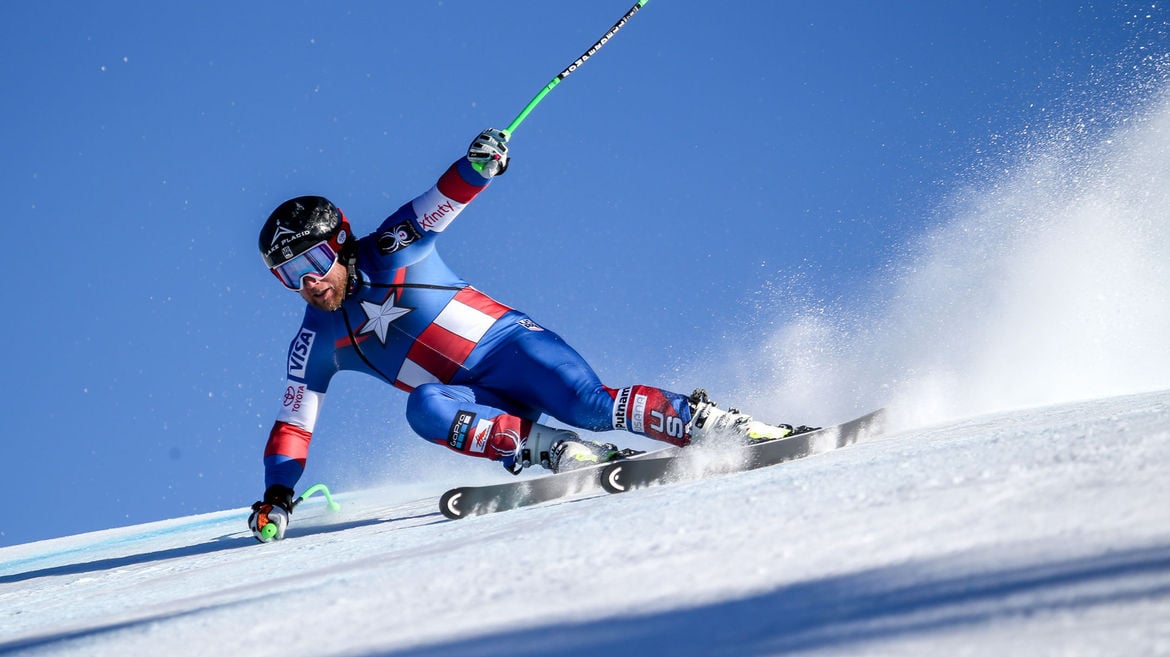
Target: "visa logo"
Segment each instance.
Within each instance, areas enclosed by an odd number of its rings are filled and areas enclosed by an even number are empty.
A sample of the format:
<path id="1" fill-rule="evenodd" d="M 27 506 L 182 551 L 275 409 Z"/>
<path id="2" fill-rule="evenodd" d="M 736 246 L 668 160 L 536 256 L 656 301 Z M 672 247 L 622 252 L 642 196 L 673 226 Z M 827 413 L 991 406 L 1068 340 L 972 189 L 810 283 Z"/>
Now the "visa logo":
<path id="1" fill-rule="evenodd" d="M 293 340 L 289 348 L 288 363 L 288 376 L 304 380 L 306 374 L 307 360 L 316 336 L 314 331 L 302 329 Z"/>

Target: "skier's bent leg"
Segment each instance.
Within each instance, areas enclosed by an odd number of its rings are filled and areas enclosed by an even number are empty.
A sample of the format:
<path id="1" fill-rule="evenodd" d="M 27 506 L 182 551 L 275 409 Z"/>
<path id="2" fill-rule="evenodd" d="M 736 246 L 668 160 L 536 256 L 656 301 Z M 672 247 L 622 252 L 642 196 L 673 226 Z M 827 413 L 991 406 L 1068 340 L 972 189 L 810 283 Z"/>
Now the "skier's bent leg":
<path id="1" fill-rule="evenodd" d="M 692 411 L 688 397 L 660 388 L 641 385 L 634 385 L 618 389 L 605 387 L 604 392 L 610 398 L 612 407 L 612 425 L 614 429 L 630 431 L 657 440 L 684 447 L 690 442 L 689 429 Z"/>
<path id="2" fill-rule="evenodd" d="M 549 452 L 554 442 L 566 438 L 577 438 L 573 432 L 540 424 L 530 419 L 481 402 L 478 397 L 486 393 L 467 386 L 456 386 L 433 383 L 420 386 L 410 394 L 407 406 L 407 418 L 412 428 L 422 437 L 437 444 L 443 444 L 460 453 L 502 462 L 505 468 L 514 473 L 534 463 L 549 467 Z"/>
<path id="3" fill-rule="evenodd" d="M 655 387 L 640 385 L 618 388 L 604 386 L 595 372 L 579 353 L 551 330 L 523 331 L 517 330 L 504 347 L 498 348 L 480 364 L 477 385 L 489 389 L 507 391 L 509 395 L 571 426 L 592 431 L 624 430 L 676 445 L 686 445 L 689 441 L 687 426 L 691 418 L 691 407 L 687 396 Z"/>

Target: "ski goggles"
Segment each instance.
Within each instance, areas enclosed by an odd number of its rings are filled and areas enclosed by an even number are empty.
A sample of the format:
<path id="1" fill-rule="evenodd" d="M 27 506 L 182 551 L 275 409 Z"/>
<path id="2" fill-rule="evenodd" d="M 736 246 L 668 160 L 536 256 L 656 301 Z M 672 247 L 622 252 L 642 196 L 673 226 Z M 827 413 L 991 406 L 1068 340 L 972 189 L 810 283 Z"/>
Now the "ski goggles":
<path id="1" fill-rule="evenodd" d="M 332 247 L 329 242 L 323 242 L 312 247 L 303 253 L 281 264 L 271 268 L 272 273 L 290 290 L 298 291 L 303 287 L 302 283 L 305 276 L 312 276 L 316 278 L 323 278 L 338 259 L 338 254 Z"/>

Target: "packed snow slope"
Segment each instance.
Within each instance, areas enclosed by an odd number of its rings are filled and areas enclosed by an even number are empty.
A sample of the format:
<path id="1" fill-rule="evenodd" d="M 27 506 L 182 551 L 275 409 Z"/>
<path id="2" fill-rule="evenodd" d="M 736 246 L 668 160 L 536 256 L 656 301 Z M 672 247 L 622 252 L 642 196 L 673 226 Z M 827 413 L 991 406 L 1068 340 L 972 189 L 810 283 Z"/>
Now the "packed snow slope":
<path id="1" fill-rule="evenodd" d="M 408 489 L 371 489 L 343 496 L 337 514 L 312 499 L 297 509 L 286 541 L 263 545 L 250 538 L 242 509 L 0 548 L 0 654 L 120 656 L 137 655 L 364 656 L 645 655 L 1170 655 L 1170 432 L 1170 392 L 1154 392 L 980 416 L 912 430 L 896 430 L 845 449 L 765 469 L 607 496 L 603 494 L 451 522 L 439 515 L 435 496 L 416 500 Z"/>

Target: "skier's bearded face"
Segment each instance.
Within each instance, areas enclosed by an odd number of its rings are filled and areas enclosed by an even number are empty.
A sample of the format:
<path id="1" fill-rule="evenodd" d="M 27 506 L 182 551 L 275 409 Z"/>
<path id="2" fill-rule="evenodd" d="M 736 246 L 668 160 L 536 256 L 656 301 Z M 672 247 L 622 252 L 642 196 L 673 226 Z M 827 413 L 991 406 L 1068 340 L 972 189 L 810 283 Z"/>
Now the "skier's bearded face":
<path id="1" fill-rule="evenodd" d="M 332 312 L 339 308 L 345 297 L 347 278 L 346 268 L 338 261 L 334 263 L 324 277 L 318 277 L 307 275 L 302 279 L 302 286 L 299 292 L 302 298 L 311 305 L 322 310 Z"/>

